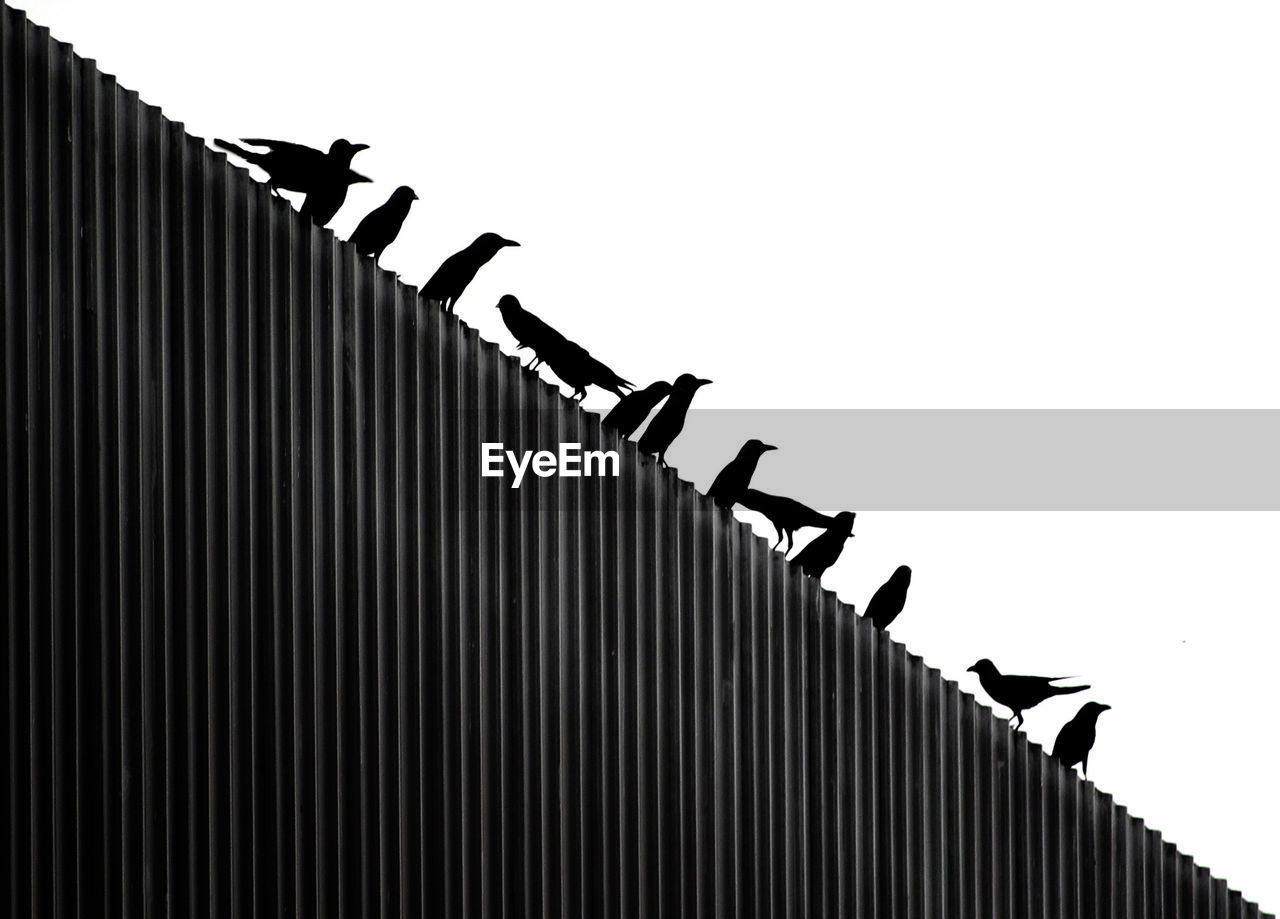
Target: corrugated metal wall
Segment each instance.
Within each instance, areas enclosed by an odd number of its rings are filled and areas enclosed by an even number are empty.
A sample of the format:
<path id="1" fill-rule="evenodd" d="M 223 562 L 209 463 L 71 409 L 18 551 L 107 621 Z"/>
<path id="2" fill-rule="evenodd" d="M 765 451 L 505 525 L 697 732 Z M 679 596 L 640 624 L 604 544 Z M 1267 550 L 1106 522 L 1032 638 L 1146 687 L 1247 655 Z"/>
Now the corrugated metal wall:
<path id="1" fill-rule="evenodd" d="M 299 217 L 241 171 L 8 7 L 3 14 L 3 529 L 6 672 L 3 881 L 11 915 L 143 916 L 171 912 L 205 915 L 736 915 L 906 917 L 1255 917 L 1260 913 L 1091 785 L 1062 769 L 938 673 L 875 632 L 691 488 L 625 447 L 621 479 L 542 480 L 515 491 L 478 476 L 480 441 L 500 438 L 513 448 L 607 441 L 596 422 L 452 317 L 419 308 L 411 291 Z"/>

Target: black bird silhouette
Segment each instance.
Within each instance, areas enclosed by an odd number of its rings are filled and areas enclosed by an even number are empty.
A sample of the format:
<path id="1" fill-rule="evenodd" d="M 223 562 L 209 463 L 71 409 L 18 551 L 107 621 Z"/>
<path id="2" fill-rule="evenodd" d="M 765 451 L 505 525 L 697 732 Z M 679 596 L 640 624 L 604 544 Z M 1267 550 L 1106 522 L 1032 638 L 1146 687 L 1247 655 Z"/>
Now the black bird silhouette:
<path id="1" fill-rule="evenodd" d="M 796 565 L 807 575 L 818 578 L 838 560 L 847 539 L 852 537 L 852 530 L 856 514 L 852 512 L 840 512 L 822 534 L 816 537 L 809 543 L 791 560 L 791 564 Z"/>
<path id="2" fill-rule="evenodd" d="M 318 226 L 324 227 L 332 220 L 346 199 L 351 184 L 371 181 L 350 169 L 351 158 L 360 150 L 367 149 L 367 145 L 348 144 L 343 140 L 332 145 L 329 152 L 330 170 L 325 176 L 317 180 L 307 192 L 301 208 L 301 214 Z M 339 147 L 340 142 L 346 146 Z"/>
<path id="3" fill-rule="evenodd" d="M 268 148 L 266 152 L 253 151 L 230 141 L 215 138 L 215 144 L 267 172 L 269 187 L 274 195 L 280 190 L 306 193 L 335 184 L 341 184 L 343 198 L 347 185 L 371 180 L 349 169 L 353 156 L 362 150 L 368 149 L 367 145 L 354 144 L 344 139 L 335 140 L 327 153 L 302 144 L 263 138 L 245 138 L 243 142 L 248 145 Z"/>
<path id="4" fill-rule="evenodd" d="M 864 618 L 868 618 L 877 629 L 885 630 L 904 608 L 912 573 L 910 567 L 904 565 L 897 568 L 888 580 L 875 591 L 864 612 Z"/>
<path id="5" fill-rule="evenodd" d="M 515 296 L 507 294 L 501 298 L 497 306 L 508 329 L 517 340 L 519 348 L 531 348 L 536 356 L 529 366 L 533 367 L 540 361 L 546 362 L 555 374 L 574 389 L 575 398 L 580 401 L 585 395 L 587 386 L 597 385 L 621 397 L 632 384 L 623 379 L 579 345 L 570 341 L 562 334 L 523 307 Z"/>
<path id="6" fill-rule="evenodd" d="M 1057 737 L 1051 754 L 1069 768 L 1079 763 L 1082 767 L 1082 774 L 1087 778 L 1087 765 L 1088 757 L 1096 738 L 1096 726 L 1099 715 L 1112 707 L 1094 702 L 1086 702 L 1073 718 L 1064 725 Z"/>
<path id="7" fill-rule="evenodd" d="M 496 307 L 500 312 L 504 323 L 517 342 L 517 350 L 528 348 L 534 350 L 534 357 L 526 367 L 533 370 L 545 360 L 537 354 L 539 346 L 545 350 L 553 341 L 564 340 L 564 336 L 522 306 L 514 295 L 507 294 L 501 297 Z"/>
<path id="8" fill-rule="evenodd" d="M 520 246 L 518 242 L 508 240 L 494 233 L 484 233 L 464 249 L 448 257 L 419 291 L 419 297 L 438 306 L 446 312 L 452 312 L 458 299 L 480 269 L 503 247 Z"/>
<path id="9" fill-rule="evenodd" d="M 788 545 L 784 552 L 785 556 L 791 549 L 795 530 L 804 527 L 820 527 L 826 529 L 835 519 L 820 513 L 793 499 L 774 495 L 748 488 L 743 493 L 738 502 L 748 509 L 762 513 L 776 529 L 778 537 L 777 541 L 772 548 L 776 549 L 786 539 Z"/>
<path id="10" fill-rule="evenodd" d="M 660 465 L 666 467 L 665 454 L 682 430 L 693 398 L 698 388 L 713 381 L 698 378 L 691 374 L 686 373 L 679 376 L 672 385 L 672 390 L 666 402 L 653 419 L 638 442 L 638 448 L 641 453 L 656 454 Z"/>
<path id="11" fill-rule="evenodd" d="M 372 256 L 376 260 L 399 233 L 406 218 L 412 203 L 418 197 L 409 186 L 400 186 L 392 194 L 386 203 L 376 208 L 364 217 L 350 237 L 350 241 L 362 255 Z"/>
<path id="12" fill-rule="evenodd" d="M 749 487 L 760 458 L 765 452 L 778 449 L 757 439 L 750 439 L 743 444 L 735 458 L 726 465 L 715 478 L 707 493 L 719 507 L 730 508 L 740 500 Z"/>
<path id="13" fill-rule="evenodd" d="M 626 439 L 638 429 L 656 405 L 672 391 L 671 383 L 659 381 L 623 397 L 603 419 L 602 425 L 617 432 L 622 439 Z"/>
<path id="14" fill-rule="evenodd" d="M 1051 684 L 1068 677 L 1045 678 L 1047 677 L 1002 674 L 990 660 L 984 658 L 972 665 L 968 671 L 977 673 L 982 687 L 994 701 L 1010 709 L 1014 714 L 1014 728 L 1020 727 L 1023 722 L 1023 712 L 1054 696 L 1074 693 L 1090 689 L 1088 685 L 1060 687 Z"/>
<path id="15" fill-rule="evenodd" d="M 583 347 L 562 337 L 558 341 L 550 341 L 538 354 L 556 375 L 574 390 L 574 398 L 580 401 L 585 397 L 587 386 L 596 385 L 622 398 L 634 385 L 620 376 L 592 355 Z"/>

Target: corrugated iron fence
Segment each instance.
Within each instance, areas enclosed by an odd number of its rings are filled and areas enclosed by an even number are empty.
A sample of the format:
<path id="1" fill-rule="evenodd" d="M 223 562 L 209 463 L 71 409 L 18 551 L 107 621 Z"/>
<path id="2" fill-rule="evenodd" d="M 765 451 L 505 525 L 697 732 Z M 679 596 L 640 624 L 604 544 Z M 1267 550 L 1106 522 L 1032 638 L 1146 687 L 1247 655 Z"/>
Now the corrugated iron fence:
<path id="1" fill-rule="evenodd" d="M 609 446 L 597 423 L 453 318 L 419 307 L 412 291 L 301 219 L 258 184 L 11 9 L 3 10 L 3 529 L 6 672 L 3 878 L 10 915 L 621 915 L 854 915 L 866 917 L 1254 917 L 1260 913 L 1104 795 L 1054 763 L 933 670 L 862 623 L 691 488 L 624 447 L 622 477 L 539 481 L 517 491 L 479 476 L 480 442 L 499 439 L 515 450 L 567 441 Z"/>

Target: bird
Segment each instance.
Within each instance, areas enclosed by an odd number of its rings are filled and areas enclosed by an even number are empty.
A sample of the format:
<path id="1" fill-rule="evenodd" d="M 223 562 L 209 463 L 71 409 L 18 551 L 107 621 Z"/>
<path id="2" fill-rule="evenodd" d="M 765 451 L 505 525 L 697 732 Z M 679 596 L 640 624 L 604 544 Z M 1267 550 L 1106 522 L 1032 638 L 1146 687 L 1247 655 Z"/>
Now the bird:
<path id="1" fill-rule="evenodd" d="M 531 348 L 536 356 L 528 367 L 532 368 L 540 361 L 547 363 L 553 372 L 574 389 L 574 397 L 580 401 L 585 397 L 587 385 L 597 385 L 621 397 L 633 385 L 595 358 L 583 347 L 569 340 L 561 333 L 523 307 L 515 296 L 508 294 L 500 299 L 497 306 L 508 329 L 517 340 L 519 348 Z"/>
<path id="2" fill-rule="evenodd" d="M 1046 677 L 1002 674 L 991 660 L 983 658 L 972 665 L 967 671 L 977 673 L 982 687 L 994 701 L 1008 708 L 1014 713 L 1015 729 L 1023 724 L 1023 712 L 1054 696 L 1074 693 L 1090 689 L 1088 685 L 1060 687 L 1051 684 L 1068 677 Z"/>
<path id="3" fill-rule="evenodd" d="M 776 549 L 786 539 L 788 544 L 784 552 L 785 556 L 791 549 L 795 530 L 805 527 L 820 527 L 824 529 L 833 522 L 833 518 L 813 510 L 800 502 L 790 498 L 769 494 L 755 489 L 747 488 L 737 502 L 746 508 L 763 514 L 775 528 L 779 537 L 772 548 Z"/>
<path id="4" fill-rule="evenodd" d="M 554 373 L 574 390 L 574 398 L 580 402 L 585 396 L 587 386 L 596 385 L 620 397 L 626 395 L 626 391 L 633 388 L 633 384 L 623 378 L 589 353 L 585 348 L 561 336 L 558 341 L 550 341 L 539 354 Z"/>
<path id="5" fill-rule="evenodd" d="M 748 489 L 760 458 L 765 452 L 776 450 L 775 446 L 764 443 L 757 439 L 750 439 L 743 444 L 738 453 L 720 472 L 713 481 L 707 493 L 719 507 L 728 508 L 739 502 L 744 492 Z"/>
<path id="6" fill-rule="evenodd" d="M 355 153 L 367 149 L 367 145 L 357 145 L 340 141 L 331 146 L 329 156 L 331 170 L 329 174 L 317 180 L 307 192 L 301 207 L 301 214 L 317 226 L 324 227 L 332 220 L 346 199 L 350 185 L 371 180 L 349 169 L 351 160 Z M 344 143 L 344 147 L 339 148 L 338 143 Z"/>
<path id="7" fill-rule="evenodd" d="M 400 231 L 413 201 L 418 197 L 409 186 L 400 186 L 395 190 L 387 201 L 367 214 L 360 222 L 350 237 L 350 241 L 362 255 L 372 256 L 376 261 L 385 249 L 393 242 Z"/>
<path id="8" fill-rule="evenodd" d="M 606 428 L 615 430 L 621 439 L 626 439 L 636 431 L 662 399 L 666 398 L 672 390 L 672 385 L 664 381 L 658 381 L 622 397 L 604 418 L 601 424 Z"/>
<path id="9" fill-rule="evenodd" d="M 1095 742 L 1097 720 L 1102 712 L 1111 709 L 1109 705 L 1092 702 L 1086 702 L 1073 718 L 1065 724 L 1058 734 L 1051 755 L 1069 768 L 1074 767 L 1078 762 L 1082 767 L 1082 774 L 1087 778 L 1087 763 L 1089 754 Z"/>
<path id="10" fill-rule="evenodd" d="M 791 560 L 791 564 L 796 565 L 807 575 L 818 578 L 837 561 L 847 539 L 852 537 L 852 530 L 856 514 L 848 511 L 838 513 L 831 524 L 808 544 Z"/>
<path id="11" fill-rule="evenodd" d="M 496 306 L 500 313 L 504 323 L 517 342 L 517 350 L 528 348 L 534 350 L 534 357 L 526 367 L 534 370 L 543 360 L 538 353 L 538 347 L 546 348 L 555 339 L 563 339 L 562 335 L 546 323 L 523 307 L 513 294 L 502 295 Z"/>
<path id="12" fill-rule="evenodd" d="M 301 144 L 263 138 L 245 138 L 242 143 L 267 148 L 267 152 L 252 151 L 236 143 L 222 139 L 215 139 L 213 143 L 267 172 L 269 187 L 274 195 L 281 190 L 309 193 L 318 186 L 339 180 L 347 185 L 357 182 L 369 182 L 368 178 L 349 170 L 350 162 L 356 153 L 368 149 L 368 145 L 354 144 L 344 139 L 335 140 L 326 152 Z"/>
<path id="13" fill-rule="evenodd" d="M 665 403 L 650 423 L 638 442 L 638 448 L 641 453 L 656 454 L 660 466 L 666 467 L 665 454 L 682 430 L 693 398 L 698 389 L 713 381 L 698 378 L 692 374 L 686 373 L 680 375 L 672 385 L 672 390 Z"/>
<path id="14" fill-rule="evenodd" d="M 912 574 L 911 567 L 903 565 L 898 567 L 886 582 L 876 590 L 866 607 L 863 615 L 878 629 L 885 630 L 904 608 Z"/>
<path id="15" fill-rule="evenodd" d="M 519 243 L 502 237 L 494 233 L 484 233 L 465 248 L 447 258 L 419 291 L 420 298 L 438 306 L 446 312 L 452 312 L 458 299 L 480 269 L 504 247 L 519 247 Z"/>

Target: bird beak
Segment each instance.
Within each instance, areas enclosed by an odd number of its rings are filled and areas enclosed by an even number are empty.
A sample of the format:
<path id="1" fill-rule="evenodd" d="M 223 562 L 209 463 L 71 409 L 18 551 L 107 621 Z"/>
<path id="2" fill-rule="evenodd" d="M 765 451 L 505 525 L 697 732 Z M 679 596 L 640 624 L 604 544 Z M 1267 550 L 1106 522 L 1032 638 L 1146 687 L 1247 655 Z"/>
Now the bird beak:
<path id="1" fill-rule="evenodd" d="M 363 144 L 352 144 L 351 149 L 355 152 L 360 152 L 369 149 L 369 145 Z"/>
<path id="2" fill-rule="evenodd" d="M 763 450 L 768 451 L 777 450 L 778 448 L 773 445 L 763 444 Z"/>
<path id="3" fill-rule="evenodd" d="M 415 193 L 411 193 L 411 200 L 419 200 L 419 196 Z"/>
<path id="4" fill-rule="evenodd" d="M 696 382 L 700 385 L 707 385 L 712 383 L 713 381 L 706 379 L 697 379 Z"/>
<path id="5" fill-rule="evenodd" d="M 977 669 L 975 664 L 975 666 L 968 667 L 966 671 L 967 672 L 976 672 Z"/>
<path id="6" fill-rule="evenodd" d="M 515 247 L 520 247 L 520 243 L 512 240 L 508 240 L 504 239 L 502 243 L 504 246 Z"/>
<path id="7" fill-rule="evenodd" d="M 1104 711 L 1106 710 L 1110 710 L 1112 707 L 1108 705 L 1102 704 L 1100 704 L 1100 710 Z"/>
<path id="8" fill-rule="evenodd" d="M 360 182 L 368 183 L 372 181 L 371 179 L 365 176 L 355 173 L 351 174 L 355 177 L 349 181 L 352 184 Z"/>

